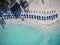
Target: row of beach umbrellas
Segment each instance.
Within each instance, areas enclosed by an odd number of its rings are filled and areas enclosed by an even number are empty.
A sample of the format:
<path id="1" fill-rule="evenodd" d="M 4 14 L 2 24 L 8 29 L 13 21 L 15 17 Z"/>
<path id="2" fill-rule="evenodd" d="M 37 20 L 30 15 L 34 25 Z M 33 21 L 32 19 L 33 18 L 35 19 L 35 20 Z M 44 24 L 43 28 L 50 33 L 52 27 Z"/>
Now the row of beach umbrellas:
<path id="1" fill-rule="evenodd" d="M 46 15 L 44 16 L 40 15 L 42 16 L 31 14 L 3 14 L 3 17 L 7 19 L 12 18 L 16 18 L 14 17 L 19 18 L 23 18 L 21 17 L 26 18 L 32 19 L 43 20 L 52 20 L 57 18 L 58 16 L 58 14 L 55 14 L 47 16 Z"/>

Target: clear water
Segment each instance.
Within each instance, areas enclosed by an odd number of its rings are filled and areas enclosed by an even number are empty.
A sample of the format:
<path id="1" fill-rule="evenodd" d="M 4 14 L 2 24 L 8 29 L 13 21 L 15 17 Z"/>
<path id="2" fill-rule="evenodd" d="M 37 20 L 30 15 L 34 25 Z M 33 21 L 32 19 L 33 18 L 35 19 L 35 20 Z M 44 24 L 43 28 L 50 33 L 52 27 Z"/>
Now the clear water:
<path id="1" fill-rule="evenodd" d="M 6 26 L 6 29 L 3 29 L 0 24 L 0 45 L 60 45 L 60 25 L 57 25 L 54 29 L 50 30 L 46 30 L 46 31 L 40 28 L 37 28 L 26 25 L 20 24 L 6 24 L 5 28 Z"/>

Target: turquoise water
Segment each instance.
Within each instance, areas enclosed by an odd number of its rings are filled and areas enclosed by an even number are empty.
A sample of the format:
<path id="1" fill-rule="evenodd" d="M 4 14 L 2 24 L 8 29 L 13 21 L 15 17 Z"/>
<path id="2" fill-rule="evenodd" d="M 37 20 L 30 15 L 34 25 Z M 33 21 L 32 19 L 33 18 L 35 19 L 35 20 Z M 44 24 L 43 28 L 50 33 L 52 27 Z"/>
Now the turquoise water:
<path id="1" fill-rule="evenodd" d="M 0 24 L 0 45 L 60 45 L 60 25 L 57 25 L 54 29 L 48 30 L 46 31 L 40 28 L 37 28 L 26 25 L 20 24 L 6 24 L 5 29 L 2 28 Z"/>

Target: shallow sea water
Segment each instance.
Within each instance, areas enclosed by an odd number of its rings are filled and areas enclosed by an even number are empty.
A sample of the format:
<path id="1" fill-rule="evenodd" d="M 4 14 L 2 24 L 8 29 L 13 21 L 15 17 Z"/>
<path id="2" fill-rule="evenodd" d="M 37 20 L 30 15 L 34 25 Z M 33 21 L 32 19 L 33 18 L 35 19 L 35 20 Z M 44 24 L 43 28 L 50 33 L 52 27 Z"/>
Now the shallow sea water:
<path id="1" fill-rule="evenodd" d="M 5 29 L 2 28 L 0 24 L 0 45 L 60 45 L 60 25 L 58 25 L 53 29 L 46 31 L 40 28 L 36 28 L 31 26 L 20 24 L 6 24 Z"/>

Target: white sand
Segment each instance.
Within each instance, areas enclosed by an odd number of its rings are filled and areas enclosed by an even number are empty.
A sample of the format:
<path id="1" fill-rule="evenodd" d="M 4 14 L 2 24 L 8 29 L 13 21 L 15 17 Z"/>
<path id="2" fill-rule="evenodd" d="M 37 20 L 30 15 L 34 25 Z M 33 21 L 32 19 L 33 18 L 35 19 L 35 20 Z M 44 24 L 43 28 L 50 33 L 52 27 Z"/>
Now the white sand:
<path id="1" fill-rule="evenodd" d="M 45 21 L 33 19 L 24 19 L 24 21 L 21 20 L 21 18 L 16 19 L 14 18 L 12 19 L 7 19 L 5 20 L 6 24 L 9 23 L 9 24 L 14 23 L 19 24 L 23 24 L 35 27 L 45 29 L 50 29 L 54 27 L 54 24 L 56 24 L 57 19 L 56 19 L 52 21 L 53 20 L 49 21 Z"/>
<path id="2" fill-rule="evenodd" d="M 59 19 L 60 22 L 60 10 L 58 9 L 57 11 L 56 9 L 58 16 L 59 17 L 53 20 L 49 20 L 43 21 L 45 20 L 41 21 L 43 20 L 32 19 L 28 19 L 30 18 L 26 19 L 28 18 L 24 19 L 24 21 L 21 20 L 21 18 L 15 19 L 16 18 L 10 19 L 6 19 L 5 22 L 8 23 L 15 23 L 20 24 L 24 24 L 35 27 L 41 28 L 45 30 L 46 28 L 46 30 L 51 29 L 56 26 L 56 25 Z"/>

